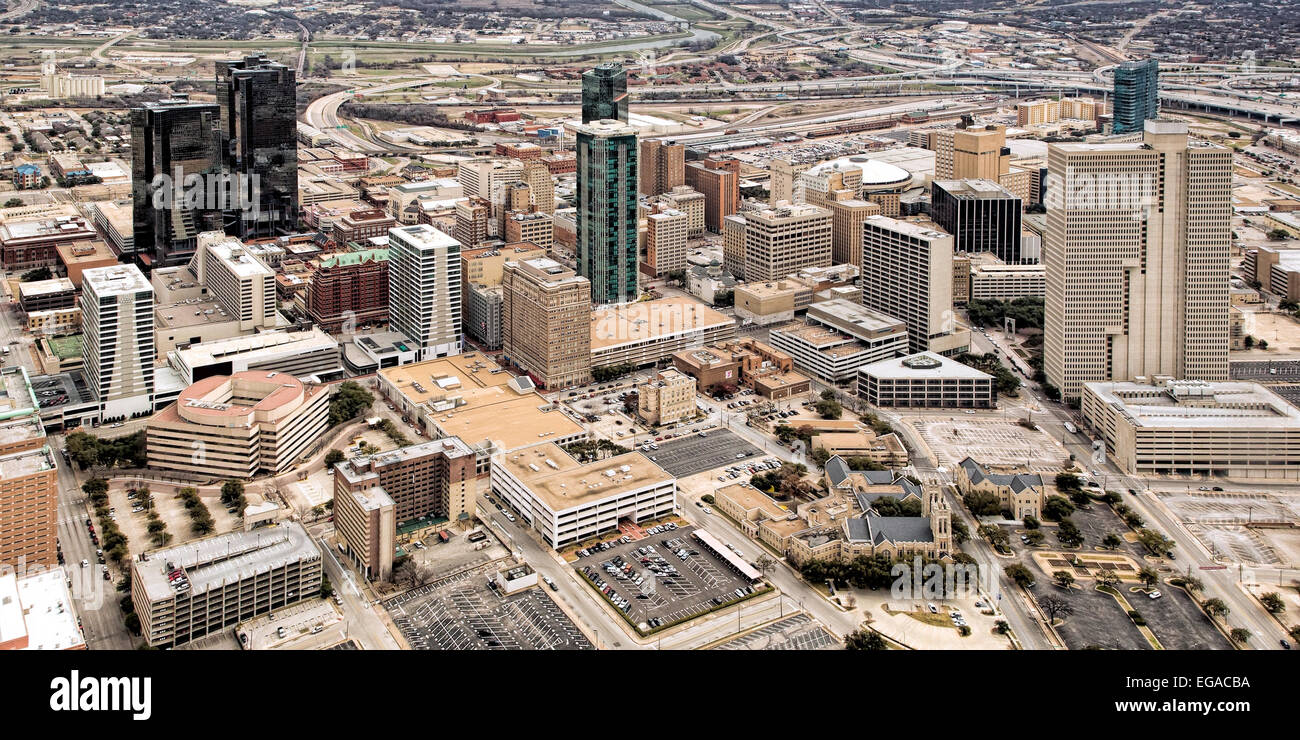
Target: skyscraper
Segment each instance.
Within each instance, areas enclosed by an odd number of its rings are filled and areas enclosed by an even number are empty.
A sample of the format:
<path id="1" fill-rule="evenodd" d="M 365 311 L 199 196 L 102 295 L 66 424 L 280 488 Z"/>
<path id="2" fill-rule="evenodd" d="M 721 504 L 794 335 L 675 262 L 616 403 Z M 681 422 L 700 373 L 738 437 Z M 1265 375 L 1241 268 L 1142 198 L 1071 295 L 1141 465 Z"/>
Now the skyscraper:
<path id="1" fill-rule="evenodd" d="M 295 231 L 298 216 L 295 70 L 262 56 L 248 56 L 239 61 L 219 61 L 216 65 L 216 93 L 220 116 L 218 142 L 225 171 L 236 176 L 235 182 L 251 196 L 250 207 L 228 208 L 224 216 L 227 233 L 244 238 L 266 237 Z"/>
<path id="2" fill-rule="evenodd" d="M 1083 383 L 1159 376 L 1212 381 L 1227 380 L 1229 339 L 1229 247 L 1231 232 L 1231 150 L 1189 141 L 1186 123 L 1148 119 L 1141 143 L 1051 144 L 1048 150 L 1049 183 L 1047 225 L 1043 250 L 1046 279 L 1044 369 L 1050 382 L 1060 388 L 1066 398 L 1078 398 Z"/>
<path id="3" fill-rule="evenodd" d="M 1008 265 L 1021 262 L 1021 247 L 1022 201 L 997 183 L 986 179 L 953 180 L 938 180 L 933 182 L 932 205 L 931 209 L 933 220 L 954 237 L 954 252 L 991 252 Z"/>
<path id="4" fill-rule="evenodd" d="M 641 195 L 652 197 L 671 191 L 674 187 L 685 184 L 685 146 L 666 141 L 654 140 L 645 140 L 640 143 L 639 173 Z"/>
<path id="5" fill-rule="evenodd" d="M 587 384 L 591 379 L 591 295 L 588 281 L 556 262 L 545 257 L 506 262 L 502 274 L 503 301 L 502 326 L 502 346 L 507 357 L 535 378 L 540 385 L 549 389 Z"/>
<path id="6" fill-rule="evenodd" d="M 1143 132 L 1143 121 L 1158 117 L 1159 110 L 1158 87 L 1159 62 L 1153 58 L 1138 62 L 1126 62 L 1114 68 L 1114 80 L 1113 131 L 1117 134 Z"/>
<path id="7" fill-rule="evenodd" d="M 827 267 L 831 265 L 832 243 L 832 213 L 828 210 L 810 205 L 783 205 L 745 213 L 744 263 L 743 274 L 747 281 L 781 280 L 806 267 Z"/>
<path id="8" fill-rule="evenodd" d="M 587 124 L 603 120 L 616 120 L 624 123 L 628 123 L 628 106 L 627 73 L 620 63 L 606 62 L 582 73 L 582 123 Z"/>
<path id="9" fill-rule="evenodd" d="M 461 354 L 462 320 L 461 243 L 426 223 L 389 229 L 389 314 L 391 328 L 416 344 L 416 361 Z"/>
<path id="10" fill-rule="evenodd" d="M 84 270 L 80 304 L 82 312 L 82 343 L 84 370 L 91 389 L 101 408 L 104 419 L 125 419 L 135 414 L 151 412 L 154 392 L 155 341 L 154 328 L 154 292 L 149 282 L 135 265 L 112 266 Z"/>
<path id="11" fill-rule="evenodd" d="M 953 239 L 951 235 L 915 224 L 883 216 L 869 216 L 863 224 L 863 255 L 861 265 L 862 275 L 870 277 L 862 281 L 862 305 L 906 322 L 911 352 L 930 351 L 945 355 L 964 350 L 962 337 L 969 337 L 956 329 L 952 308 Z"/>
<path id="12" fill-rule="evenodd" d="M 212 104 L 190 102 L 187 97 L 179 95 L 172 99 L 151 102 L 131 111 L 132 147 L 132 202 L 134 255 L 138 264 L 148 267 L 184 264 L 194 254 L 198 233 L 221 228 L 220 193 L 215 192 L 221 165 L 215 133 L 219 118 L 218 107 Z"/>
<path id="13" fill-rule="evenodd" d="M 577 238 L 576 248 L 578 273 L 590 280 L 593 304 L 614 304 L 635 301 L 638 296 L 637 262 L 638 252 L 638 178 L 638 153 L 636 132 L 629 126 L 616 120 L 600 120 L 577 127 Z"/>

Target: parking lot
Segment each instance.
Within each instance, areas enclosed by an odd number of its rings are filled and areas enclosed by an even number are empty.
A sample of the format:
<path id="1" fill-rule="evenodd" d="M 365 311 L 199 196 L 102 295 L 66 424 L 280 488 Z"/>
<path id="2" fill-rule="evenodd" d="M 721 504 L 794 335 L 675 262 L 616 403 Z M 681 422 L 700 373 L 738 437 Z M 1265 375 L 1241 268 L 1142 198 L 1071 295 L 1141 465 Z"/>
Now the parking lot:
<path id="1" fill-rule="evenodd" d="M 529 588 L 510 596 L 502 596 L 487 584 L 494 570 L 481 568 L 462 573 L 408 592 L 384 602 L 384 606 L 412 649 L 423 650 L 591 650 L 595 647 L 541 587 Z"/>
<path id="2" fill-rule="evenodd" d="M 679 527 L 656 532 L 647 529 L 647 536 L 640 539 L 625 538 L 606 550 L 583 555 L 573 564 L 579 574 L 627 617 L 639 630 L 648 631 L 672 624 L 749 597 L 756 591 L 748 580 L 738 574 L 724 561 L 711 553 L 692 536 L 693 526 Z"/>
<path id="3" fill-rule="evenodd" d="M 842 645 L 833 635 L 807 615 L 802 613 L 779 620 L 736 638 L 722 643 L 711 649 L 717 650 L 824 650 L 839 649 Z"/>
<path id="4" fill-rule="evenodd" d="M 1118 650 L 1151 650 L 1152 646 L 1134 624 L 1111 595 L 1090 588 L 1062 590 L 1041 578 L 1031 591 L 1036 600 L 1050 594 L 1068 602 L 1073 611 L 1056 629 L 1072 651 L 1091 647 Z"/>
<path id="5" fill-rule="evenodd" d="M 1265 361 L 1234 361 L 1230 363 L 1230 377 L 1234 380 L 1252 380 L 1274 382 L 1295 382 L 1300 381 L 1300 360 L 1269 360 Z"/>
<path id="6" fill-rule="evenodd" d="M 1027 467 L 1031 472 L 1058 473 L 1069 455 L 1048 435 L 1040 431 L 1024 428 L 1012 421 L 974 416 L 965 419 L 903 416 L 903 421 L 914 427 L 935 456 L 940 465 L 952 469 L 968 455 L 988 466 L 1011 465 Z"/>
<path id="7" fill-rule="evenodd" d="M 734 464 L 738 461 L 755 459 L 762 455 L 761 450 L 728 430 L 715 429 L 706 433 L 704 438 L 694 434 L 671 441 L 655 442 L 659 449 L 644 452 L 669 474 L 679 478 Z"/>
<path id="8" fill-rule="evenodd" d="M 1183 589 L 1161 584 L 1158 588 L 1162 597 L 1151 600 L 1143 590 L 1121 591 L 1129 602 L 1145 619 L 1149 627 L 1165 649 L 1184 650 L 1229 650 L 1233 647 Z"/>

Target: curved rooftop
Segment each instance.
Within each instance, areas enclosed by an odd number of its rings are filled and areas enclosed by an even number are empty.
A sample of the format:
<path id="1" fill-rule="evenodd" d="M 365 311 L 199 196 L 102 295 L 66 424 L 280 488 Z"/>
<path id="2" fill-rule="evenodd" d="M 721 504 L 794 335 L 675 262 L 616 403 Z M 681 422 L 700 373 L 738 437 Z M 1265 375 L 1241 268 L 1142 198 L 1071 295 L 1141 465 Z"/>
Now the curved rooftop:
<path id="1" fill-rule="evenodd" d="M 862 186 L 873 189 L 885 186 L 893 186 L 902 187 L 911 181 L 912 175 L 909 171 L 892 164 L 862 155 L 853 155 L 829 161 L 816 166 L 811 171 L 818 174 L 827 169 L 835 170 L 860 169 L 862 173 Z"/>
<path id="2" fill-rule="evenodd" d="M 180 392 L 175 407 L 180 418 L 194 423 L 225 426 L 278 420 L 300 406 L 306 394 L 306 386 L 295 377 L 287 373 L 250 370 L 227 376 L 212 376 L 199 381 Z"/>

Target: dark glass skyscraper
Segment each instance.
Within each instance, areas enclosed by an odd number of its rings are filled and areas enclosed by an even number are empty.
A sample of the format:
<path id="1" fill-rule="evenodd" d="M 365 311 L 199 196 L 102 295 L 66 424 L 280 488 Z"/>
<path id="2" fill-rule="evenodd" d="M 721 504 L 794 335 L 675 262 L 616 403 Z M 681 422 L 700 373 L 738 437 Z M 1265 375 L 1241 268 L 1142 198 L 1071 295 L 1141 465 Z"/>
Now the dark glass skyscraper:
<path id="1" fill-rule="evenodd" d="M 1148 59 L 1140 62 L 1126 62 L 1114 68 L 1113 130 L 1115 134 L 1144 132 L 1143 121 L 1157 118 L 1159 111 L 1158 86 L 1158 60 Z"/>
<path id="2" fill-rule="evenodd" d="M 639 295 L 637 276 L 638 241 L 637 237 L 638 215 L 638 145 L 635 130 L 626 124 L 611 120 L 602 120 L 577 127 L 577 273 L 590 281 L 593 305 L 634 302 Z"/>
<path id="3" fill-rule="evenodd" d="M 254 195 L 256 207 L 228 210 L 225 215 L 225 230 L 229 234 L 245 238 L 267 237 L 295 231 L 298 214 L 296 119 L 296 83 L 294 70 L 263 56 L 248 56 L 241 60 L 216 62 L 216 96 L 220 111 L 219 142 L 225 171 L 235 176 L 235 181 Z"/>
<path id="4" fill-rule="evenodd" d="M 144 268 L 185 263 L 194 253 L 198 232 L 222 229 L 219 195 L 214 189 L 221 167 L 215 134 L 219 115 L 217 105 L 191 102 L 178 94 L 174 99 L 152 102 L 131 111 L 132 145 L 132 184 L 134 255 L 136 264 Z"/>
<path id="5" fill-rule="evenodd" d="M 582 120 L 584 124 L 602 120 L 615 120 L 628 123 L 628 105 L 627 72 L 620 64 L 611 62 L 601 64 L 582 74 Z"/>
<path id="6" fill-rule="evenodd" d="M 954 252 L 991 252 L 1008 265 L 1022 262 L 1021 250 L 1022 201 L 997 183 L 987 180 L 970 179 L 951 181 L 933 181 L 931 211 L 932 220 L 954 236 Z"/>

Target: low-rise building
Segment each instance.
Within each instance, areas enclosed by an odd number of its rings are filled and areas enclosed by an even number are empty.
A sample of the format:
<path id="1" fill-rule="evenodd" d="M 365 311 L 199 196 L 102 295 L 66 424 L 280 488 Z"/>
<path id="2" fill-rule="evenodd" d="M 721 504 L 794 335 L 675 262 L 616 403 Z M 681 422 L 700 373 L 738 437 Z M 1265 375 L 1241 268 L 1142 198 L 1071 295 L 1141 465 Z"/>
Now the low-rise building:
<path id="1" fill-rule="evenodd" d="M 292 522 L 245 532 L 222 534 L 174 547 L 150 552 L 131 562 L 132 599 L 146 643 L 154 647 L 179 645 L 229 628 L 242 621 L 319 596 L 322 580 L 321 553 L 302 524 Z"/>
<path id="2" fill-rule="evenodd" d="M 305 331 L 274 331 L 203 342 L 167 352 L 167 363 L 180 374 L 182 382 L 193 383 L 213 375 L 228 375 L 245 371 L 279 371 L 303 378 L 330 376 L 341 372 L 340 343 L 318 328 L 314 327 Z"/>
<path id="3" fill-rule="evenodd" d="M 831 300 L 808 308 L 808 323 L 794 322 L 773 328 L 769 335 L 772 346 L 791 355 L 796 366 L 830 383 L 848 382 L 855 379 L 859 366 L 894 357 L 907 352 L 908 336 L 905 322 L 842 300 Z"/>
<path id="4" fill-rule="evenodd" d="M 891 469 L 904 468 L 908 463 L 907 451 L 900 438 L 894 433 L 879 435 L 867 430 L 851 432 L 824 432 L 811 437 L 811 450 L 825 450 L 831 457 L 838 456 L 849 458 L 865 458 Z"/>
<path id="5" fill-rule="evenodd" d="M 712 391 L 743 386 L 752 388 L 757 394 L 772 400 L 780 400 L 808 392 L 811 382 L 808 377 L 793 371 L 794 362 L 791 356 L 751 337 L 743 337 L 736 340 L 677 352 L 673 356 L 674 368 L 695 378 L 698 388 Z"/>
<path id="6" fill-rule="evenodd" d="M 671 424 L 694 417 L 697 413 L 696 398 L 696 383 L 693 377 L 673 369 L 668 369 L 657 374 L 657 376 L 637 386 L 638 400 L 638 415 L 647 423 L 653 425 Z"/>
<path id="7" fill-rule="evenodd" d="M 547 544 L 556 549 L 617 529 L 620 520 L 643 521 L 670 515 L 676 507 L 676 480 L 640 452 L 631 452 L 601 460 L 581 464 L 553 442 L 494 457 L 491 468 L 491 490 L 511 505 L 527 525 L 535 529 Z"/>
<path id="8" fill-rule="evenodd" d="M 736 326 L 733 319 L 688 297 L 670 297 L 656 300 L 609 306 L 593 311 L 591 318 L 591 368 L 628 364 L 639 367 L 659 362 L 686 348 L 728 340 L 735 336 Z"/>
<path id="9" fill-rule="evenodd" d="M 212 376 L 200 381 L 181 392 L 176 402 L 150 417 L 147 427 L 146 451 L 150 467 L 220 478 L 250 478 L 260 471 L 278 473 L 288 469 L 317 441 L 328 425 L 328 387 L 306 384 L 287 373 L 247 371 L 227 376 Z"/>
<path id="10" fill-rule="evenodd" d="M 1110 457 L 1128 475 L 1155 475 L 1226 476 L 1231 478 L 1300 479 L 1300 410 L 1266 387 L 1255 383 L 1138 378 L 1131 382 L 1097 382 L 1083 384 L 1081 404 L 1084 420 L 1100 436 Z"/>
<path id="11" fill-rule="evenodd" d="M 0 650 L 85 650 L 86 645 L 71 591 L 68 586 L 69 574 L 57 567 L 49 570 L 37 569 L 33 574 L 20 576 L 13 569 L 0 575 Z"/>
<path id="12" fill-rule="evenodd" d="M 863 366 L 858 370 L 857 393 L 871 405 L 888 408 L 997 408 L 997 388 L 993 377 L 971 367 L 931 352 L 923 352 L 904 357 L 889 359 Z"/>
<path id="13" fill-rule="evenodd" d="M 1042 518 L 1042 505 L 1046 495 L 1044 482 L 1040 474 L 1017 471 L 993 471 L 969 457 L 965 457 L 955 469 L 953 477 L 959 492 L 964 495 L 972 493 L 986 493 L 996 496 L 1002 509 L 1011 513 L 1013 519 L 1023 520 L 1027 517 Z"/>

